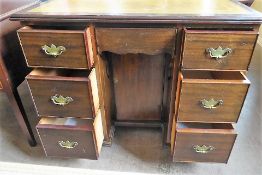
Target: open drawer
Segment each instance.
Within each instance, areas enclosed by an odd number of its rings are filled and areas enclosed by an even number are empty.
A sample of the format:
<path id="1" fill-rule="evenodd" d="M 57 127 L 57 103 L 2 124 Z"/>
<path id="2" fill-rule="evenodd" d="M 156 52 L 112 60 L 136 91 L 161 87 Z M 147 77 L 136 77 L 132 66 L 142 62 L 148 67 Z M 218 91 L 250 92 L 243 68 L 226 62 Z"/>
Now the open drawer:
<path id="1" fill-rule="evenodd" d="M 247 70 L 252 56 L 258 35 L 257 31 L 247 29 L 238 31 L 233 29 L 229 30 L 203 30 L 185 29 L 184 44 L 183 48 L 182 63 L 182 67 L 186 69 L 205 69 L 212 70 L 210 69 L 225 70 Z"/>
<path id="2" fill-rule="evenodd" d="M 103 140 L 104 139 L 101 114 L 99 110 L 95 119 L 87 119 L 65 118 L 48 118 L 46 117 L 41 119 L 36 127 L 44 150 L 47 157 L 48 156 L 60 157 L 71 158 L 76 158 L 97 159 L 101 151 Z"/>
<path id="3" fill-rule="evenodd" d="M 232 124 L 216 124 L 184 123 L 178 123 L 176 127 L 176 137 L 171 139 L 175 139 L 174 153 L 173 158 L 174 161 L 189 162 L 210 162 L 227 163 L 229 157 L 237 135 L 234 131 Z"/>
<path id="4" fill-rule="evenodd" d="M 44 29 L 38 28 L 34 28 L 26 26 L 18 30 L 18 34 L 19 38 L 27 63 L 29 67 L 36 67 L 59 68 L 82 69 L 90 69 L 93 65 L 94 61 L 93 56 L 93 48 L 92 43 L 94 35 L 91 27 L 84 27 L 77 29 L 70 29 L 60 28 L 62 29 L 50 28 Z"/>
<path id="5" fill-rule="evenodd" d="M 94 118 L 99 109 L 99 100 L 97 82 L 95 69 L 92 69 L 92 71 L 76 70 L 54 70 L 42 69 L 38 68 L 33 70 L 26 78 L 33 100 L 37 113 L 39 117 L 45 116 L 54 117 L 65 117 L 88 118 Z"/>
<path id="6" fill-rule="evenodd" d="M 180 85 L 177 89 L 177 95 L 175 105 L 175 111 L 178 121 L 183 122 L 193 122 L 216 123 L 232 123 L 237 122 L 249 87 L 250 83 L 246 76 L 242 72 L 230 71 L 183 71 L 179 73 L 179 85 Z"/>

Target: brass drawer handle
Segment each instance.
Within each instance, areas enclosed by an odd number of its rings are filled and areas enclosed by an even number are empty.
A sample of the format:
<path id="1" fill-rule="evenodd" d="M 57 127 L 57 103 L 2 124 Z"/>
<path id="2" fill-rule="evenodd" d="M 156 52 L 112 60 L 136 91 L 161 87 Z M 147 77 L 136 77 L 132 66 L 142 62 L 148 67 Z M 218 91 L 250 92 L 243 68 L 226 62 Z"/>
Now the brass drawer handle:
<path id="1" fill-rule="evenodd" d="M 51 96 L 51 98 L 52 102 L 57 105 L 63 106 L 68 104 L 73 101 L 73 98 L 71 97 L 64 97 L 61 95 L 55 94 L 57 95 Z"/>
<path id="2" fill-rule="evenodd" d="M 78 142 L 73 142 L 75 141 L 71 142 L 67 140 L 68 141 L 58 141 L 58 144 L 63 148 L 70 149 L 75 148 L 78 144 Z"/>
<path id="3" fill-rule="evenodd" d="M 216 149 L 214 148 L 216 147 L 211 146 L 201 145 L 203 146 L 195 145 L 194 144 L 193 149 L 194 149 L 196 153 L 206 154 Z"/>
<path id="4" fill-rule="evenodd" d="M 53 44 L 52 43 L 50 47 L 46 45 L 45 45 L 41 47 L 42 49 L 45 53 L 47 55 L 51 56 L 56 57 L 60 55 L 65 51 L 66 51 L 66 48 L 63 46 L 57 46 Z"/>
<path id="5" fill-rule="evenodd" d="M 199 101 L 201 102 L 201 107 L 208 109 L 214 109 L 223 104 L 223 100 L 214 100 L 213 98 L 209 100 L 204 99 Z"/>
<path id="6" fill-rule="evenodd" d="M 206 50 L 209 54 L 211 58 L 215 58 L 216 60 L 220 60 L 219 59 L 227 57 L 232 51 L 232 49 L 230 48 L 225 48 L 223 49 L 220 45 L 217 49 L 211 48 L 207 48 Z"/>

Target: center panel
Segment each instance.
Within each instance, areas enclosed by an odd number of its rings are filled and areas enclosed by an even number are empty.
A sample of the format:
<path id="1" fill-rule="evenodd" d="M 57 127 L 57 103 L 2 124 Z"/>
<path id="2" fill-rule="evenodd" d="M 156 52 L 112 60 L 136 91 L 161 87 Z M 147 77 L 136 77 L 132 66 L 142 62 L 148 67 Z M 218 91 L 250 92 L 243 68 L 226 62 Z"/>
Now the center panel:
<path id="1" fill-rule="evenodd" d="M 116 108 L 116 120 L 121 121 L 160 121 L 161 117 L 163 94 L 164 70 L 165 55 L 163 54 L 156 55 L 134 54 L 128 54 L 122 55 L 112 54 L 112 63 L 113 75 L 114 89 Z"/>

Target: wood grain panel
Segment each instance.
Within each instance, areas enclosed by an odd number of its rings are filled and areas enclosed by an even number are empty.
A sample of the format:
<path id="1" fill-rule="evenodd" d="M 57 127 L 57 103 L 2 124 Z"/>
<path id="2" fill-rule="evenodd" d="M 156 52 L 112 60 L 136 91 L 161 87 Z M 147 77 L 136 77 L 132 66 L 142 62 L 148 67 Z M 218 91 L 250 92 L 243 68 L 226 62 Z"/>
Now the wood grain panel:
<path id="1" fill-rule="evenodd" d="M 88 28 L 85 30 L 57 30 L 33 29 L 29 27 L 25 27 L 19 30 L 18 29 L 18 34 L 21 44 L 27 63 L 29 67 L 43 67 L 60 68 L 83 69 L 91 68 L 94 62 L 93 57 L 92 45 L 91 39 L 92 31 Z M 49 56 L 44 53 L 40 48 L 45 45 L 49 46 L 54 43 L 57 46 L 63 46 L 67 49 L 62 54 L 56 57 Z"/>
<path id="2" fill-rule="evenodd" d="M 116 104 L 117 116 L 117 120 L 161 120 L 161 109 L 163 94 L 164 67 L 165 56 L 163 55 L 150 56 L 141 54 L 128 54 L 126 55 L 115 55 L 112 59 L 113 73 L 114 89 Z"/>
<path id="3" fill-rule="evenodd" d="M 200 77 L 193 79 L 187 78 L 185 75 L 182 81 L 182 87 L 181 91 L 177 117 L 178 117 L 177 121 L 198 122 L 237 122 L 239 116 L 246 96 L 249 85 L 249 82 L 244 76 L 242 80 L 234 80 L 234 76 L 233 79 L 225 80 L 227 78 L 220 73 L 219 77 L 212 79 L 201 79 Z M 213 99 L 218 100 L 223 100 L 223 104 L 214 109 L 206 109 L 201 106 L 200 100 L 204 99 L 208 100 Z M 233 72 L 229 72 L 225 75 L 232 76 Z M 234 73 L 237 74 L 241 77 L 241 73 Z M 195 72 L 192 76 L 196 76 Z"/>
<path id="4" fill-rule="evenodd" d="M 227 163 L 229 157 L 236 138 L 236 133 L 231 129 L 217 129 L 212 127 L 209 129 L 205 128 L 201 129 L 195 128 L 182 128 L 177 129 L 176 139 L 175 144 L 174 161 L 191 162 L 212 162 Z M 195 144 L 200 146 L 204 145 L 209 146 L 213 146 L 214 150 L 204 154 L 198 153 L 192 148 Z"/>
<path id="5" fill-rule="evenodd" d="M 131 54 L 142 53 L 152 55 L 164 53 L 172 53 L 174 50 L 176 35 L 176 28 L 96 28 L 96 36 L 98 48 L 98 52 L 108 51 L 119 54 L 124 54 L 133 53 Z"/>
<path id="6" fill-rule="evenodd" d="M 88 74 L 84 75 L 87 77 L 72 77 L 63 75 L 57 76 L 53 76 L 53 74 L 47 74 L 51 71 L 38 71 L 40 75 L 36 75 L 36 70 L 30 74 L 26 77 L 37 112 L 39 116 L 66 117 L 92 118 L 94 118 L 98 110 L 99 106 L 99 99 L 97 89 L 92 89 L 97 87 L 96 83 L 95 70 L 91 72 L 88 79 Z M 61 106 L 53 104 L 50 98 L 56 94 L 61 95 L 65 97 L 72 97 L 73 101 L 66 105 L 65 106 Z"/>
<path id="7" fill-rule="evenodd" d="M 254 31 L 221 31 L 189 30 L 185 30 L 185 37 L 183 54 L 182 63 L 183 68 L 188 69 L 205 69 L 234 70 L 247 70 L 251 59 L 256 42 L 258 34 Z M 234 51 L 226 57 L 219 60 L 219 61 L 215 59 L 210 57 L 209 53 L 205 52 L 207 48 L 212 48 L 216 49 L 220 46 L 223 48 L 230 48 Z"/>

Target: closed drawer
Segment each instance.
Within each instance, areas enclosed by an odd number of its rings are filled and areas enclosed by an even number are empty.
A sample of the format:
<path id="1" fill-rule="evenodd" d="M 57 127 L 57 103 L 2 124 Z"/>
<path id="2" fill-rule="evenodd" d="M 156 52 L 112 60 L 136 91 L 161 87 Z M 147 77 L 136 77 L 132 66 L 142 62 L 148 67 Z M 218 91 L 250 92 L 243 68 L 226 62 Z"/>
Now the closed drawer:
<path id="1" fill-rule="evenodd" d="M 142 53 L 150 55 L 154 55 L 164 53 L 172 53 L 174 52 L 176 36 L 176 28 L 96 28 L 96 38 L 99 52 L 107 51 L 119 54 L 138 53 Z"/>
<path id="2" fill-rule="evenodd" d="M 94 120 L 92 119 L 86 119 L 64 118 L 42 118 L 36 127 L 44 150 L 47 157 L 48 156 L 61 157 L 72 158 L 76 158 L 97 159 L 99 155 L 101 150 L 104 137 L 100 110 Z"/>
<path id="3" fill-rule="evenodd" d="M 38 116 L 63 117 L 91 118 L 95 117 L 95 115 L 99 108 L 99 101 L 95 68 L 91 72 L 87 71 L 76 71 L 78 70 L 70 71 L 54 70 L 38 69 L 34 69 L 26 78 L 35 106 Z"/>
<path id="4" fill-rule="evenodd" d="M 207 122 L 211 123 L 222 122 L 237 122 L 242 107 L 247 93 L 250 82 L 242 72 L 214 71 L 184 71 L 180 73 L 179 78 L 180 87 L 177 90 L 177 94 L 178 99 L 176 103 L 177 120 L 187 122 Z"/>
<path id="5" fill-rule="evenodd" d="M 94 61 L 93 59 L 92 40 L 93 35 L 92 30 L 93 29 L 89 28 L 78 30 L 66 30 L 44 29 L 36 29 L 28 27 L 25 27 L 18 30 L 18 34 L 20 41 L 27 63 L 29 67 L 42 67 L 59 68 L 82 69 L 88 69 L 92 67 Z"/>
<path id="6" fill-rule="evenodd" d="M 237 135 L 236 134 L 231 124 L 198 124 L 182 123 L 178 123 L 177 125 L 175 142 L 174 155 L 174 161 L 191 162 L 210 162 L 227 163 L 229 157 Z"/>
<path id="7" fill-rule="evenodd" d="M 183 68 L 188 69 L 203 69 L 234 70 L 247 70 L 251 59 L 255 44 L 257 39 L 258 33 L 254 31 L 227 31 L 189 30 L 185 30 L 184 46 L 183 50 L 182 63 Z"/>

